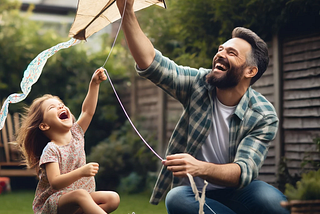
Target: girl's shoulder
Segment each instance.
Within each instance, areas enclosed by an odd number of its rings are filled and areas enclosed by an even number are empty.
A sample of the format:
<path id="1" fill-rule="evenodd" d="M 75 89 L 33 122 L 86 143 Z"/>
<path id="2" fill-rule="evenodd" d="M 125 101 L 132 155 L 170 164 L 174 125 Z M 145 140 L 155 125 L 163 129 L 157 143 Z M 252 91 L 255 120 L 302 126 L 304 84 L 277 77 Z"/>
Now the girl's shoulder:
<path id="1" fill-rule="evenodd" d="M 76 121 L 71 128 L 71 132 L 75 135 L 78 135 L 83 137 L 84 135 L 84 133 L 80 125 L 79 125 Z"/>
<path id="2" fill-rule="evenodd" d="M 43 164 L 50 162 L 58 162 L 59 152 L 60 154 L 58 146 L 52 142 L 49 142 L 45 147 L 42 152 L 42 154 L 40 158 L 39 165 L 40 167 Z"/>
<path id="3" fill-rule="evenodd" d="M 58 146 L 54 143 L 50 141 L 51 142 L 48 142 L 46 146 L 44 148 L 42 152 L 43 153 L 45 153 L 51 150 L 55 150 L 57 147 Z"/>

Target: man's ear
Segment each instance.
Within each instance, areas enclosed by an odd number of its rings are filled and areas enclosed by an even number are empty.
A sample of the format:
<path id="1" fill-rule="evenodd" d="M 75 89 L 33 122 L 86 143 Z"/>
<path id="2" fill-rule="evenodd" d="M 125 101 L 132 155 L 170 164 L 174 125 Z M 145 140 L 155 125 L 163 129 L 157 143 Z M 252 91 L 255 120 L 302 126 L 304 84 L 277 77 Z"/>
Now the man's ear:
<path id="1" fill-rule="evenodd" d="M 253 66 L 252 67 L 248 67 L 248 69 L 245 74 L 245 77 L 249 78 L 253 78 L 257 73 L 258 71 L 257 67 Z"/>
<path id="2" fill-rule="evenodd" d="M 39 129 L 43 131 L 49 130 L 50 128 L 50 126 L 48 124 L 44 123 L 40 123 L 39 125 Z"/>

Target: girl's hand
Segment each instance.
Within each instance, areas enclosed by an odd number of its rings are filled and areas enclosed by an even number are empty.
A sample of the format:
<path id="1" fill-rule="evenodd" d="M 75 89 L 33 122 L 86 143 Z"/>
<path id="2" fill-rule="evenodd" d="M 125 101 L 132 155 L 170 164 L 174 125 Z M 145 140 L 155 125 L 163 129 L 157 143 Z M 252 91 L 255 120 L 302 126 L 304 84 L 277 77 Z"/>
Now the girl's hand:
<path id="1" fill-rule="evenodd" d="M 97 83 L 95 84 L 99 84 L 103 81 L 107 80 L 107 77 L 105 73 L 103 68 L 98 68 L 100 69 L 97 69 L 94 73 L 92 77 L 92 82 Z"/>
<path id="2" fill-rule="evenodd" d="M 99 164 L 97 163 L 91 162 L 93 163 L 89 163 L 85 165 L 80 168 L 81 170 L 82 177 L 88 177 L 95 176 L 99 169 Z"/>

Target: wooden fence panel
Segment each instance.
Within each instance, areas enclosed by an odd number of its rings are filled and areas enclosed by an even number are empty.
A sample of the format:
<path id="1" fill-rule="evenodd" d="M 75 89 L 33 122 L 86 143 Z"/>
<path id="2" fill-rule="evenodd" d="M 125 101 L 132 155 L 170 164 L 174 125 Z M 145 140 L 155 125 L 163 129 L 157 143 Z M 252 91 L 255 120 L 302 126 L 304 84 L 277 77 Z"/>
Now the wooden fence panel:
<path id="1" fill-rule="evenodd" d="M 319 154 L 316 152 L 316 148 L 313 142 L 314 138 L 320 136 L 320 51 L 320 35 L 315 35 L 311 36 L 307 36 L 304 38 L 285 40 L 283 44 L 283 91 L 283 118 L 284 140 L 284 155 L 287 160 L 290 174 L 301 173 L 301 164 L 304 158 L 308 157 L 316 160 L 320 160 Z"/>

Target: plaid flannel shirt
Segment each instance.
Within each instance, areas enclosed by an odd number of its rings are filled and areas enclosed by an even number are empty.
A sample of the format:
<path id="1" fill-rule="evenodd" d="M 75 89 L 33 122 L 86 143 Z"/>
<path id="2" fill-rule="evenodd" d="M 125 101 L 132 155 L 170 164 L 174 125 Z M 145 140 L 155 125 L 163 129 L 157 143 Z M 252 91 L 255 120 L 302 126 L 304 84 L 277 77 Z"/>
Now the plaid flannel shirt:
<path id="1" fill-rule="evenodd" d="M 150 80 L 180 102 L 183 106 L 184 110 L 173 132 L 168 144 L 166 155 L 178 153 L 188 153 L 193 156 L 195 156 L 205 141 L 209 133 L 209 129 L 212 124 L 213 99 L 215 99 L 215 88 L 206 83 L 206 75 L 212 70 L 203 68 L 197 69 L 180 66 L 162 55 L 159 51 L 155 50 L 156 54 L 153 62 L 147 69 L 143 70 L 136 69 L 140 76 L 144 77 Z M 278 120 L 275 109 L 269 101 L 259 93 L 249 87 L 241 99 L 237 106 L 234 114 L 231 119 L 229 134 L 229 162 L 238 164 L 241 169 L 241 175 L 239 188 L 243 188 L 258 176 L 259 171 L 266 157 L 270 141 L 274 139 L 278 128 Z M 163 166 L 160 172 L 149 203 L 158 204 L 172 185 L 178 185 L 180 180 L 172 175 L 172 173 Z"/>

